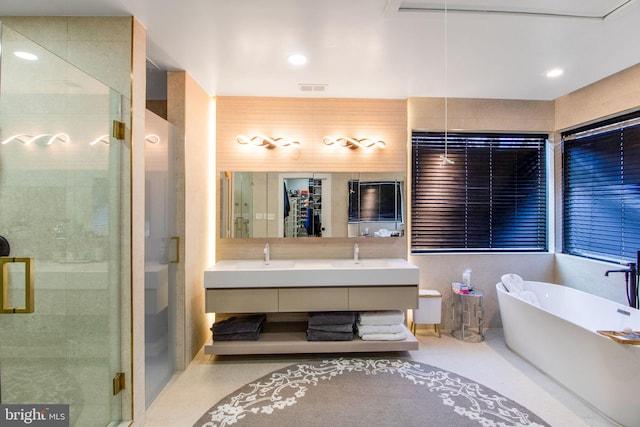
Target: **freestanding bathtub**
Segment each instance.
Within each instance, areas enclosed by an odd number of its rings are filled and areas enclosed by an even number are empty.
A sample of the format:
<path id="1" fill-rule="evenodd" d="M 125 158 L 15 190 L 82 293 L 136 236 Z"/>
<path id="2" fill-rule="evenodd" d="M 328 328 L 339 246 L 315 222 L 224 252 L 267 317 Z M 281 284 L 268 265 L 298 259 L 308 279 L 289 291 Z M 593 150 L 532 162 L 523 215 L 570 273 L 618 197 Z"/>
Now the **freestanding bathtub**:
<path id="1" fill-rule="evenodd" d="M 500 311 L 506 344 L 510 349 L 567 388 L 615 422 L 628 427 L 640 427 L 640 345 L 622 344 L 595 332 L 599 330 L 623 331 L 626 327 L 636 331 L 640 331 L 640 311 L 575 289 L 549 283 L 525 281 L 523 289 L 535 293 L 540 306 L 530 303 L 513 293 L 507 292 L 502 282 L 496 285 Z"/>

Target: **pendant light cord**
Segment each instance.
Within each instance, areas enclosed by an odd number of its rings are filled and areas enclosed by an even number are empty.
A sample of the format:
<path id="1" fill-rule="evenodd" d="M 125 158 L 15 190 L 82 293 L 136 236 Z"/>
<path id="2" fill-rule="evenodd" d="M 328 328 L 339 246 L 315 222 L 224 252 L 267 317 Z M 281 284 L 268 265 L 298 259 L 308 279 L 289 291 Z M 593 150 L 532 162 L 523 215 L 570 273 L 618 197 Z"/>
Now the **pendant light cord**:
<path id="1" fill-rule="evenodd" d="M 444 92 L 445 90 L 444 103 L 445 111 L 444 118 L 445 122 L 444 137 L 444 154 L 440 156 L 440 162 L 441 166 L 454 164 L 454 162 L 448 158 L 448 7 L 447 0 L 444 0 L 444 75 Z"/>
<path id="2" fill-rule="evenodd" d="M 448 160 L 448 149 L 447 145 L 448 141 L 448 7 L 447 0 L 444 0 L 444 28 L 445 32 L 444 37 L 445 46 L 444 57 L 444 67 L 445 75 L 444 79 L 445 85 L 445 143 L 444 158 Z"/>

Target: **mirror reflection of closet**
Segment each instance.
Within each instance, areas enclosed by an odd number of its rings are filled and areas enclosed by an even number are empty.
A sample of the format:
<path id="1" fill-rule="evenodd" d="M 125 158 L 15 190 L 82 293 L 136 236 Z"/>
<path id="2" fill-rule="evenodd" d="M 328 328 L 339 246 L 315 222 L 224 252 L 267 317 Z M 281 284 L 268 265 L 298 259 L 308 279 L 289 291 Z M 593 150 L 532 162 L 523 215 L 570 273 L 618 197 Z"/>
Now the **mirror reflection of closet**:
<path id="1" fill-rule="evenodd" d="M 284 178 L 283 182 L 284 188 L 283 207 L 284 217 L 284 237 L 307 237 L 314 236 L 318 237 L 322 236 L 322 181 L 312 178 Z"/>
<path id="2" fill-rule="evenodd" d="M 305 237 L 331 237 L 330 214 L 330 186 L 331 174 L 301 173 L 280 174 L 279 183 L 279 192 L 281 196 L 282 204 L 279 208 L 279 220 L 278 233 L 279 237 L 290 237 L 294 238 Z"/>

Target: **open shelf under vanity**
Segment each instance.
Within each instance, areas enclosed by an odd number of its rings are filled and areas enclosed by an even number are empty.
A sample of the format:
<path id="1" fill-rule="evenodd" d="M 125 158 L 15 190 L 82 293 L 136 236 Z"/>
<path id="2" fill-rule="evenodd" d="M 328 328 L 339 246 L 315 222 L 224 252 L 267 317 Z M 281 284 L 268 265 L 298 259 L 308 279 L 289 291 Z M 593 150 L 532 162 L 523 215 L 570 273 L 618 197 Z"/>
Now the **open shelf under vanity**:
<path id="1" fill-rule="evenodd" d="M 279 321 L 277 322 L 267 322 L 258 340 L 254 341 L 214 341 L 210 338 L 204 348 L 205 354 L 224 355 L 259 354 L 337 353 L 344 352 L 387 352 L 417 350 L 419 344 L 416 338 L 407 330 L 407 339 L 395 341 L 373 341 L 363 340 L 357 337 L 350 341 L 307 341 L 306 334 L 307 322 L 297 321 Z"/>

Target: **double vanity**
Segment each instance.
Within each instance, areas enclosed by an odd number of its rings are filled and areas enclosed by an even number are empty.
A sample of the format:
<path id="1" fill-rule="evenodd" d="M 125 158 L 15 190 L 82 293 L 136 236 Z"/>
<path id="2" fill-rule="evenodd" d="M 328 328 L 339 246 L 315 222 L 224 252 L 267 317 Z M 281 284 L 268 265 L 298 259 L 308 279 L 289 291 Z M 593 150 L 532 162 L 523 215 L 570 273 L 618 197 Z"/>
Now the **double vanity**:
<path id="1" fill-rule="evenodd" d="M 267 313 L 267 321 L 258 341 L 210 341 L 205 347 L 205 353 L 219 355 L 248 354 L 318 353 L 401 351 L 418 349 L 418 342 L 412 334 L 407 331 L 407 338 L 400 341 L 366 341 L 356 338 L 352 341 L 306 341 L 306 315 L 310 312 L 333 311 L 352 311 L 405 310 L 417 308 L 418 302 L 419 271 L 416 266 L 400 258 L 371 259 L 229 260 L 221 261 L 204 271 L 204 285 L 206 289 L 206 313 L 216 313 L 216 319 L 238 314 Z"/>

